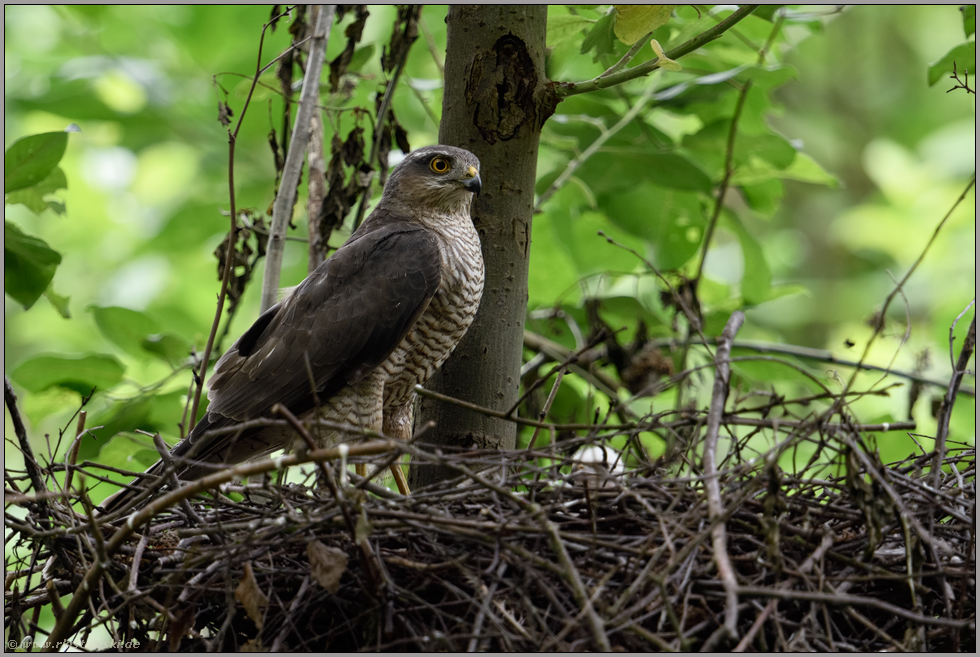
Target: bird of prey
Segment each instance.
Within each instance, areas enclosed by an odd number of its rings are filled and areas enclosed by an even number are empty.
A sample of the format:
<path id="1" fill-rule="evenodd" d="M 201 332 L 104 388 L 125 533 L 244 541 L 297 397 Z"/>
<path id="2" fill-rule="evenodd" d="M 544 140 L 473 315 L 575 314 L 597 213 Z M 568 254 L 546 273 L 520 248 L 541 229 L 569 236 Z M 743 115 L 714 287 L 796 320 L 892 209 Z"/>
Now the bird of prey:
<path id="1" fill-rule="evenodd" d="M 480 241 L 470 215 L 471 198 L 481 190 L 478 158 L 467 150 L 443 145 L 420 148 L 404 158 L 388 177 L 379 204 L 347 241 L 281 302 L 260 316 L 217 362 L 209 386 L 207 413 L 187 436 L 170 451 L 180 479 L 196 479 L 213 471 L 199 463 L 238 463 L 299 445 L 294 431 L 280 427 L 257 427 L 236 432 L 214 431 L 266 416 L 277 401 L 301 419 L 319 411 L 327 420 L 378 430 L 395 437 L 406 438 L 411 434 L 415 384 L 423 384 L 446 361 L 471 324 L 479 306 L 484 283 L 484 267 Z M 131 487 L 106 500 L 103 507 L 108 513 L 123 506 L 139 492 Z M 320 447 L 332 446 L 343 436 L 322 428 L 311 432 Z M 145 473 L 159 476 L 164 469 L 162 460 Z"/>

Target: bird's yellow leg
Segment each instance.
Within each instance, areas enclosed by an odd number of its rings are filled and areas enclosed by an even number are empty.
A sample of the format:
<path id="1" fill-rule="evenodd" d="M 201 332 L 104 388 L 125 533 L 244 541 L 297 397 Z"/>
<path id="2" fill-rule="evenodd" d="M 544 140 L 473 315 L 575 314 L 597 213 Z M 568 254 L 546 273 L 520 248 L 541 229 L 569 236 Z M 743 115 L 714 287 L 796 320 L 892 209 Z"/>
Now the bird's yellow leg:
<path id="1" fill-rule="evenodd" d="M 407 440 L 411 437 L 412 417 L 413 405 L 409 403 L 402 406 L 385 409 L 383 421 L 383 431 L 385 435 L 401 440 Z M 410 495 L 409 487 L 399 459 L 390 466 L 391 472 L 399 491 L 403 495 Z"/>
<path id="2" fill-rule="evenodd" d="M 366 476 L 366 464 L 362 463 L 355 463 L 355 471 L 359 476 L 364 477 Z"/>
<path id="3" fill-rule="evenodd" d="M 400 462 L 396 462 L 391 465 L 390 469 L 399 491 L 403 495 L 410 495 L 410 492 L 407 481 L 401 467 Z"/>

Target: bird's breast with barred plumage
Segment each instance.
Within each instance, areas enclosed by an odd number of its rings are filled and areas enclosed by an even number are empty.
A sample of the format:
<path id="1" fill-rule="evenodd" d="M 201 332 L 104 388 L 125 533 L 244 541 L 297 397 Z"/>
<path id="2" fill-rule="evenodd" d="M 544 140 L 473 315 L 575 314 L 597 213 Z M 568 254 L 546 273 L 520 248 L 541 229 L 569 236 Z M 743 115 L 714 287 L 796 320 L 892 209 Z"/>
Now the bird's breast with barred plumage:
<path id="1" fill-rule="evenodd" d="M 413 397 L 414 386 L 424 384 L 449 357 L 472 323 L 479 308 L 484 285 L 484 264 L 479 237 L 468 214 L 454 216 L 452 221 L 442 222 L 434 231 L 438 237 L 442 276 L 439 287 L 426 310 L 409 333 L 382 366 L 387 374 L 384 390 L 384 408 L 399 407 L 409 403 Z"/>

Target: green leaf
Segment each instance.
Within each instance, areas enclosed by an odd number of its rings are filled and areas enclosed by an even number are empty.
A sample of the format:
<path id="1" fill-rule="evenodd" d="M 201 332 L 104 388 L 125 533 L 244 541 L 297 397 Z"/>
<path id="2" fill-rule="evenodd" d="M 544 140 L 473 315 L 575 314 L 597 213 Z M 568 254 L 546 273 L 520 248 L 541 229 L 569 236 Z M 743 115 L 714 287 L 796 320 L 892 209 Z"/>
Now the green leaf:
<path id="1" fill-rule="evenodd" d="M 610 244 L 602 237 L 598 235 L 599 230 L 619 243 L 634 250 L 646 258 L 646 247 L 642 241 L 620 229 L 602 213 L 587 211 L 572 219 L 559 220 L 554 226 L 559 242 L 565 249 L 581 277 L 612 271 L 621 272 L 630 272 L 642 264 L 636 256 L 620 247 Z"/>
<path id="2" fill-rule="evenodd" d="M 58 190 L 67 188 L 67 181 L 63 171 L 60 167 L 56 167 L 45 179 L 35 185 L 9 193 L 5 195 L 5 204 L 23 204 L 36 214 L 40 214 L 48 208 L 58 214 L 64 214 L 64 205 L 55 201 L 45 201 L 44 196 Z"/>
<path id="3" fill-rule="evenodd" d="M 178 363 L 188 356 L 190 349 L 190 345 L 182 338 L 169 333 L 149 335 L 139 342 L 142 349 L 149 353 L 159 357 L 170 364 Z"/>
<path id="4" fill-rule="evenodd" d="M 754 184 L 743 184 L 741 188 L 750 207 L 764 217 L 770 217 L 778 210 L 785 191 L 782 181 L 777 177 Z"/>
<path id="5" fill-rule="evenodd" d="M 578 174 L 592 190 L 601 195 L 609 192 L 627 189 L 644 182 L 651 182 L 659 186 L 689 191 L 699 191 L 710 194 L 711 181 L 707 174 L 691 161 L 680 155 L 673 153 L 658 153 L 647 150 L 620 150 L 614 151 L 600 151 L 588 159 L 578 171 Z"/>
<path id="6" fill-rule="evenodd" d="M 753 12 L 753 16 L 758 17 L 770 22 L 773 22 L 773 16 L 777 10 L 785 5 L 777 4 L 770 5 L 766 4 L 761 6 Z"/>
<path id="7" fill-rule="evenodd" d="M 770 386 L 775 382 L 791 382 L 801 386 L 803 390 L 815 393 L 822 391 L 819 385 L 802 372 L 810 370 L 804 364 L 791 357 L 780 355 L 781 360 L 789 361 L 797 365 L 798 369 L 784 363 L 764 360 L 754 360 L 736 361 L 731 364 L 732 372 L 758 385 Z M 758 352 L 733 348 L 733 356 L 749 357 L 758 356 Z M 818 379 L 822 378 L 818 373 Z"/>
<path id="8" fill-rule="evenodd" d="M 25 234 L 14 224 L 5 220 L 4 259 L 4 291 L 24 306 L 25 310 L 30 308 L 47 289 L 61 260 L 61 255 L 39 238 Z"/>
<path id="9" fill-rule="evenodd" d="M 89 395 L 93 389 L 106 390 L 118 384 L 122 379 L 125 369 L 115 357 L 107 355 L 70 356 L 49 354 L 32 357 L 22 363 L 11 373 L 11 377 L 22 387 L 31 392 L 38 392 L 57 386 L 78 392 L 84 396 Z"/>
<path id="10" fill-rule="evenodd" d="M 135 469 L 144 469 L 159 460 L 159 456 L 154 450 L 140 449 L 139 444 L 152 445 L 152 439 L 147 436 L 130 437 L 122 434 L 139 430 L 161 433 L 163 437 L 177 437 L 186 394 L 182 389 L 167 393 L 143 395 L 113 404 L 90 418 L 89 425 L 102 428 L 93 430 L 95 440 L 86 445 L 84 441 L 78 457 L 82 459 L 83 450 L 89 460 L 97 458 L 108 463 L 127 463 L 124 467 Z M 124 454 L 125 462 L 119 459 Z"/>
<path id="11" fill-rule="evenodd" d="M 627 45 L 633 45 L 646 34 L 655 30 L 668 22 L 672 12 L 677 5 L 614 5 L 616 9 L 616 20 L 614 30 L 618 39 Z"/>
<path id="12" fill-rule="evenodd" d="M 962 76 L 967 71 L 974 76 L 976 71 L 976 41 L 957 45 L 939 60 L 928 67 L 928 86 L 933 86 L 942 78 L 953 73 L 955 64 L 956 71 Z"/>
<path id="13" fill-rule="evenodd" d="M 598 61 L 601 56 L 613 53 L 615 37 L 614 32 L 615 12 L 610 12 L 601 18 L 596 22 L 583 40 L 580 52 L 584 55 L 595 49 L 594 61 Z"/>
<path id="14" fill-rule="evenodd" d="M 5 173 L 4 188 L 5 194 L 14 191 L 32 186 L 42 181 L 52 173 L 64 154 L 68 139 L 68 133 L 61 131 L 28 136 L 14 142 L 5 152 Z"/>
<path id="15" fill-rule="evenodd" d="M 362 67 L 370 61 L 375 51 L 375 46 L 373 43 L 358 48 L 352 53 L 350 62 L 348 64 L 347 71 L 352 73 L 361 71 Z"/>
<path id="16" fill-rule="evenodd" d="M 569 38 L 577 35 L 593 25 L 596 21 L 590 20 L 581 16 L 573 15 L 561 15 L 561 16 L 548 17 L 546 42 L 549 48 L 552 48 L 561 42 Z"/>
<path id="17" fill-rule="evenodd" d="M 602 197 L 599 204 L 615 224 L 650 243 L 655 250 L 654 265 L 663 270 L 678 269 L 695 254 L 702 239 L 705 222 L 698 194 L 659 187 L 650 183 L 642 183 L 632 188 Z"/>
<path id="18" fill-rule="evenodd" d="M 147 352 L 143 346 L 143 342 L 149 335 L 158 333 L 160 329 L 156 321 L 144 313 L 121 307 L 103 307 L 91 306 L 87 309 L 93 313 L 96 324 L 103 335 L 111 342 L 128 353 L 135 356 L 146 356 Z"/>
<path id="19" fill-rule="evenodd" d="M 70 297 L 59 295 L 53 291 L 52 287 L 50 285 L 44 293 L 44 295 L 59 314 L 65 319 L 70 319 L 71 316 L 69 306 Z"/>
<path id="20" fill-rule="evenodd" d="M 783 138 L 775 134 L 754 135 L 739 135 L 736 140 L 736 147 L 735 151 L 736 159 L 744 161 L 753 156 L 757 156 L 779 170 L 785 169 L 792 164 L 797 154 L 796 149 Z"/>
<path id="21" fill-rule="evenodd" d="M 960 9 L 963 14 L 963 22 L 965 37 L 968 38 L 975 33 L 975 15 L 976 5 L 972 4 L 961 6 Z"/>
<path id="22" fill-rule="evenodd" d="M 827 186 L 835 189 L 839 185 L 839 181 L 835 176 L 828 172 L 819 164 L 808 155 L 802 152 L 797 152 L 792 164 L 788 167 L 780 172 L 779 177 L 794 180 Z"/>
<path id="23" fill-rule="evenodd" d="M 771 287 L 766 301 L 770 301 L 781 298 L 798 294 L 807 295 L 811 295 L 809 288 L 801 284 L 785 284 L 783 285 L 776 285 Z"/>
<path id="24" fill-rule="evenodd" d="M 580 276 L 573 262 L 571 254 L 561 246 L 568 240 L 558 236 L 569 230 L 569 225 L 579 214 L 579 209 L 587 205 L 581 187 L 567 185 L 556 193 L 545 207 L 544 211 L 534 216 L 532 232 L 533 236 L 529 259 L 528 288 L 528 304 L 531 308 L 553 305 L 557 299 L 570 294 L 576 299 L 577 288 L 575 284 Z"/>
<path id="25" fill-rule="evenodd" d="M 48 205 L 45 201 L 42 194 L 38 192 L 37 188 L 33 186 L 27 188 L 5 194 L 5 204 L 10 205 L 20 204 L 25 206 L 35 214 L 41 214 L 44 210 L 48 209 Z"/>
<path id="26" fill-rule="evenodd" d="M 748 231 L 735 213 L 727 211 L 724 214 L 726 225 L 738 236 L 743 255 L 744 271 L 741 283 L 741 292 L 743 300 L 749 305 L 756 305 L 770 299 L 771 274 L 761 246 L 758 242 Z"/>

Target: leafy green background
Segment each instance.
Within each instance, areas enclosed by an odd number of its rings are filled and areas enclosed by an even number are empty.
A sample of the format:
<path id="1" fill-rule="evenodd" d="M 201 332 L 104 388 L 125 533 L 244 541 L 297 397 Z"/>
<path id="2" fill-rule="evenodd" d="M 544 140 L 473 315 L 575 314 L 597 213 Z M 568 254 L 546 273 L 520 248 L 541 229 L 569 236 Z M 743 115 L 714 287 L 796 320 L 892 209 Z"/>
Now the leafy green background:
<path id="1" fill-rule="evenodd" d="M 567 322 L 547 318 L 557 304 L 569 320 L 586 326 L 585 297 L 602 298 L 602 319 L 631 339 L 642 320 L 653 338 L 673 335 L 673 311 L 665 305 L 661 287 L 638 257 L 598 236 L 598 230 L 660 268 L 692 277 L 724 168 L 729 125 L 747 83 L 733 151 L 732 187 L 706 257 L 700 291 L 708 334 L 717 334 L 731 310 L 744 307 L 748 318 L 739 338 L 828 349 L 855 361 L 872 332 L 867 320 L 911 264 L 975 170 L 975 97 L 960 89 L 947 94 L 952 59 L 976 57 L 972 21 L 955 7 L 877 6 L 789 11 L 776 34 L 773 8 L 764 8 L 718 40 L 679 60 L 683 68 L 563 101 L 543 129 L 537 193 L 541 194 L 601 134 L 609 138 L 542 207 L 534 219 L 527 326 L 570 348 L 578 342 Z M 227 229 L 227 131 L 217 120 L 217 104 L 226 100 L 238 116 L 255 64 L 259 33 L 269 6 L 9 6 L 5 8 L 5 147 L 25 136 L 50 134 L 67 145 L 44 178 L 24 178 L 6 197 L 5 369 L 16 385 L 32 437 L 57 436 L 94 386 L 88 427 L 101 427 L 83 442 L 83 455 L 139 469 L 153 456 L 110 437 L 142 428 L 175 440 L 190 376 L 186 366 L 189 349 L 202 350 L 212 320 L 218 283 L 213 252 Z M 975 295 L 975 197 L 972 191 L 951 218 L 887 319 L 885 334 L 871 349 L 870 362 L 949 381 L 949 326 Z M 569 8 L 549 8 L 547 74 L 556 81 L 592 80 L 626 52 L 608 7 Z M 435 142 L 441 105 L 441 59 L 445 53 L 445 7 L 425 7 L 421 36 L 413 47 L 393 107 L 414 148 Z M 264 214 L 275 192 L 275 169 L 266 134 L 281 127 L 282 103 L 272 69 L 263 76 L 239 137 L 235 173 L 238 205 Z M 336 108 L 371 107 L 383 80 L 379 60 L 396 14 L 393 7 L 371 7 L 360 50 L 354 56 L 346 88 L 323 95 L 328 129 L 346 137 L 356 118 Z M 731 13 L 682 5 L 653 35 L 666 52 Z M 595 389 L 569 376 L 551 412 L 555 420 L 587 420 Z M 853 407 L 865 422 L 903 420 L 909 412 L 907 385 L 886 397 L 861 398 Z M 736 368 L 748 388 L 784 382 L 812 387 L 799 373 L 771 362 L 745 362 Z M 283 285 L 297 284 L 306 273 L 306 245 L 290 242 L 286 250 Z M 248 287 L 228 336 L 240 335 L 258 313 L 258 284 Z M 954 438 L 973 442 L 975 403 L 961 396 L 954 419 Z M 935 431 L 931 403 L 942 391 L 930 387 L 911 410 L 923 435 Z M 827 364 L 797 361 L 834 391 L 849 373 Z M 652 85 L 657 85 L 645 111 L 613 135 L 606 134 Z M 264 62 L 289 44 L 288 18 L 265 40 Z M 674 406 L 677 392 L 630 402 L 640 414 Z M 37 271 L 11 270 L 11 254 L 42 248 Z M 904 457 L 915 446 L 891 433 L 882 455 Z M 348 18 L 334 27 L 326 59 L 339 55 Z M 305 236 L 305 198 L 296 209 L 296 236 Z M 656 57 L 647 42 L 633 64 Z M 957 352 L 971 313 L 955 329 Z M 862 374 L 858 386 L 868 386 L 880 375 Z M 760 64 L 758 51 L 769 42 L 768 57 Z M 912 334 L 903 345 L 907 311 Z M 82 132 L 63 132 L 73 122 Z"/>

